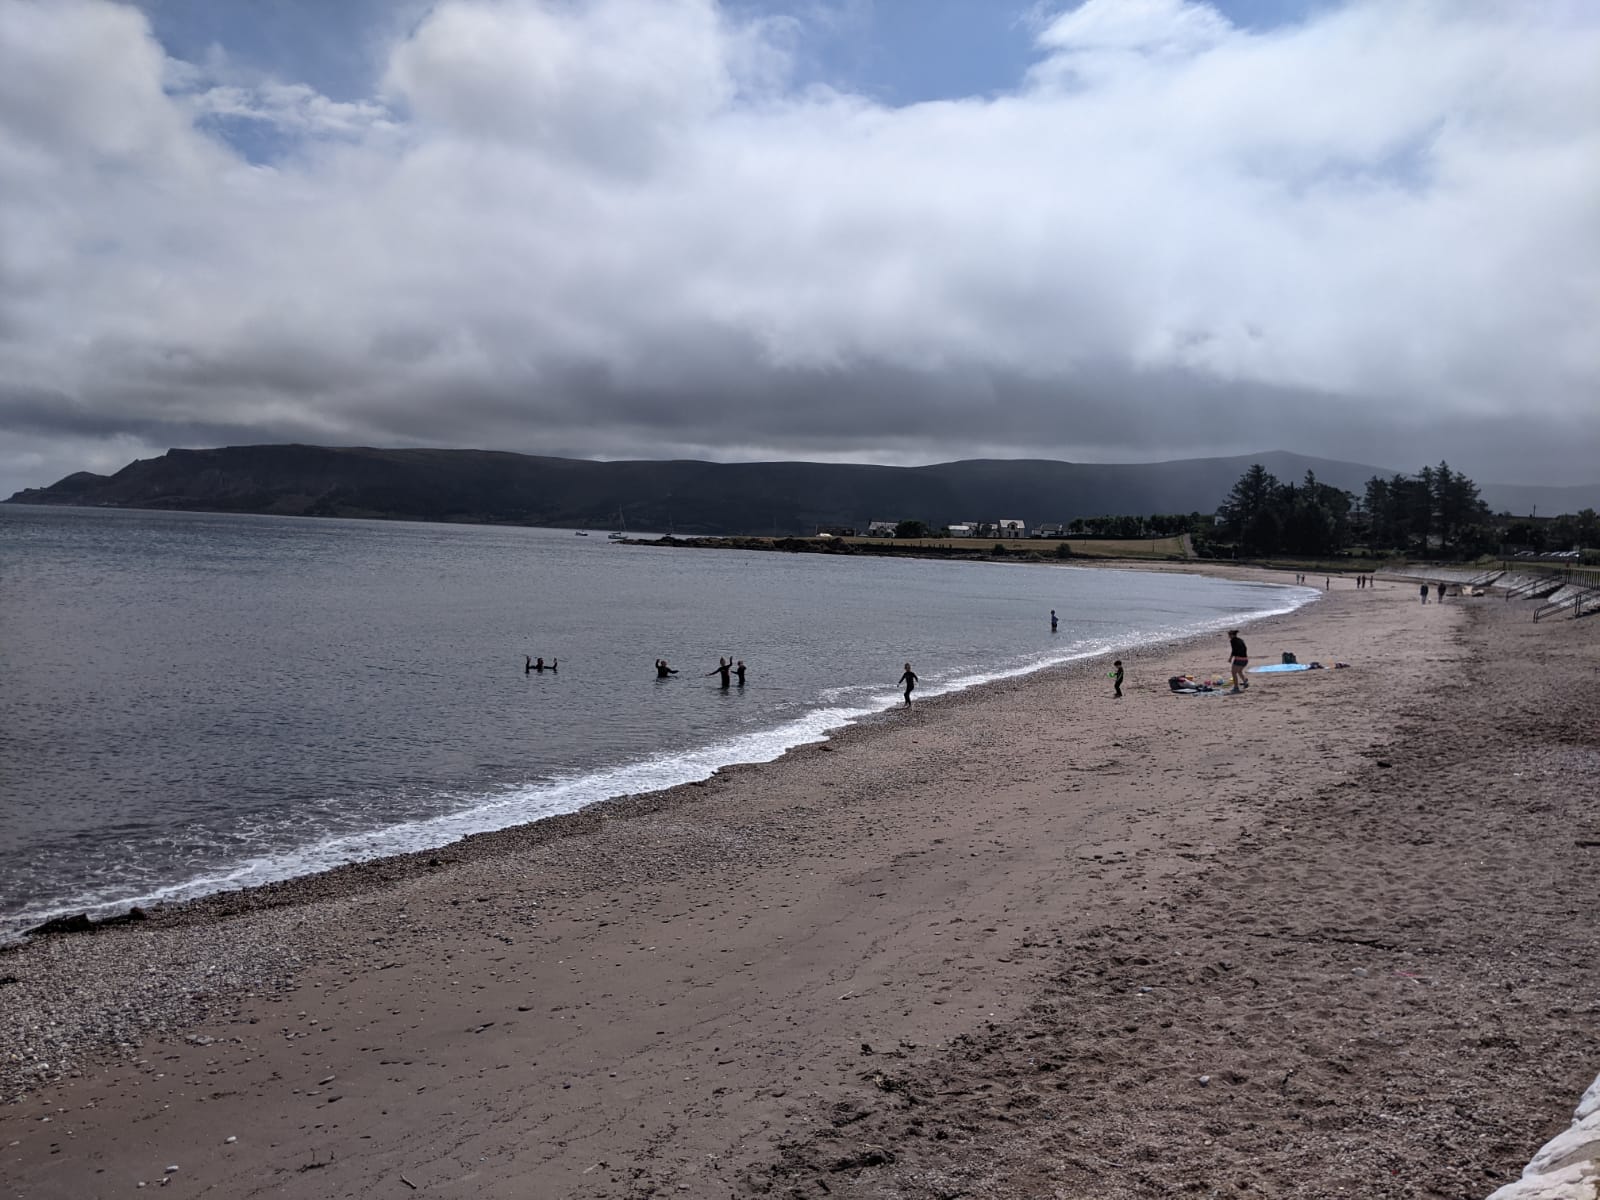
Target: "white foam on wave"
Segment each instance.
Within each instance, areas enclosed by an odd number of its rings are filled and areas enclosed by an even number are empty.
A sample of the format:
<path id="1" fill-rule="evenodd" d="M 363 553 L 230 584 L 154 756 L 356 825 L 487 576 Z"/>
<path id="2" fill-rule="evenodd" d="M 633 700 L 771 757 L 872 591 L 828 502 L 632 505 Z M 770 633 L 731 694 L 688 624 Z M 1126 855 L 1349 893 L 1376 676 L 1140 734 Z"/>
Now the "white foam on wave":
<path id="1" fill-rule="evenodd" d="M 855 721 L 900 705 L 900 689 L 854 685 L 826 690 L 819 697 L 827 704 L 777 726 L 679 752 L 657 754 L 631 763 L 534 783 L 485 796 L 464 796 L 452 811 L 360 832 L 328 837 L 295 849 L 246 858 L 134 896 L 98 889 L 0 918 L 0 944 L 18 940 L 23 931 L 55 917 L 85 912 L 97 918 L 138 907 L 186 901 L 218 893 L 283 881 L 373 859 L 443 847 L 472 835 L 504 829 L 572 812 L 621 796 L 657 791 L 709 778 L 717 770 L 735 764 L 772 762 L 794 747 L 821 741 Z M 1297 587 L 1272 587 L 1285 595 L 1282 607 L 1242 611 L 1196 623 L 1132 632 L 1119 639 L 1081 640 L 1047 654 L 1025 658 L 1000 667 L 966 671 L 922 684 L 915 695 L 924 698 L 951 694 L 1132 647 L 1173 641 L 1291 612 L 1322 597 L 1319 591 Z"/>

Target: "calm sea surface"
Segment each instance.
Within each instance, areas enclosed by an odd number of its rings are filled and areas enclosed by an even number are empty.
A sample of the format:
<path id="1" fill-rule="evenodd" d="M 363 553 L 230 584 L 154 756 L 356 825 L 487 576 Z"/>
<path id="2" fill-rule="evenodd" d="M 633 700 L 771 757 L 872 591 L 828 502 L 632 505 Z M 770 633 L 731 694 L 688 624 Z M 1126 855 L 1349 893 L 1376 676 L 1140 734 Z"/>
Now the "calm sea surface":
<path id="1" fill-rule="evenodd" d="M 695 780 L 732 761 L 763 761 L 899 701 L 895 678 L 911 659 L 924 697 L 1086 655 L 1224 626 L 1253 614 L 1284 611 L 1315 597 L 1308 591 L 1153 573 L 630 547 L 566 531 L 0 506 L 0 940 L 51 915 L 176 899 L 298 875 L 362 858 L 441 845 L 469 833 L 529 821 L 614 796 Z M 749 686 L 725 693 L 707 676 L 721 654 L 746 660 Z M 560 674 L 524 674 L 523 653 L 560 659 Z M 651 666 L 659 655 L 682 673 L 659 683 Z"/>

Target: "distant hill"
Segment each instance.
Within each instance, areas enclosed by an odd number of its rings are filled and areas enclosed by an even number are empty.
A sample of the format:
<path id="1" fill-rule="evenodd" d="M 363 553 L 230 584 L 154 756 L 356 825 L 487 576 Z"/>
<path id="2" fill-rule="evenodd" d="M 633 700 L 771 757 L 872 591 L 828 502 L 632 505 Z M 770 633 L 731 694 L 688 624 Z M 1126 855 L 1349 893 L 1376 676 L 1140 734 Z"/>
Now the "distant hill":
<path id="1" fill-rule="evenodd" d="M 720 463 L 681 460 L 600 462 L 478 450 L 335 448 L 301 445 L 262 445 L 199 450 L 174 449 L 157 458 L 137 461 L 108 477 L 80 471 L 50 486 L 17 492 L 8 502 L 614 529 L 622 519 L 631 530 L 708 534 L 808 534 L 820 526 L 864 527 L 869 520 L 921 519 L 935 526 L 966 520 L 1023 519 L 1030 526 L 1099 515 L 1214 511 L 1245 468 L 1258 462 L 1283 480 L 1298 480 L 1310 469 L 1321 480 L 1359 493 L 1368 477 L 1393 471 L 1284 452 L 1142 464 L 1084 464 L 1039 460 L 970 460 L 915 468 L 796 462 Z M 1519 513 L 1537 503 L 1542 516 L 1600 504 L 1600 484 L 1590 488 L 1511 488 Z M 1485 499 L 1496 509 L 1503 507 L 1494 488 L 1485 485 Z"/>

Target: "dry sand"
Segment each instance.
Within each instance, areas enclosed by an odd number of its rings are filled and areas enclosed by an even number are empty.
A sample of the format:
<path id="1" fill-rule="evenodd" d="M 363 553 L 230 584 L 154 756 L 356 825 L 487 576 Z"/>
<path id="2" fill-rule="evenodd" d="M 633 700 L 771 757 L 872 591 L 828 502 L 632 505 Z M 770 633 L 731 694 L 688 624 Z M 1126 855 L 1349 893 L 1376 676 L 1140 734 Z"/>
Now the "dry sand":
<path id="1" fill-rule="evenodd" d="M 1225 640 L 1127 653 L 1128 695 L 1115 703 L 1098 662 L 899 711 L 767 766 L 447 848 L 159 914 L 148 924 L 54 939 L 0 956 L 1 1064 L 0 1195 L 71 1200 L 151 1189 L 207 1197 L 1170 1197 L 1481 1197 L 1515 1176 L 1596 1073 L 1600 957 L 1593 915 L 1600 873 L 1600 621 L 1540 623 L 1497 598 L 1422 606 L 1403 582 L 1359 592 L 1341 580 L 1322 603 L 1245 631 L 1259 663 L 1283 650 L 1355 668 L 1259 679 L 1244 696 L 1173 697 L 1171 673 L 1225 674 Z"/>

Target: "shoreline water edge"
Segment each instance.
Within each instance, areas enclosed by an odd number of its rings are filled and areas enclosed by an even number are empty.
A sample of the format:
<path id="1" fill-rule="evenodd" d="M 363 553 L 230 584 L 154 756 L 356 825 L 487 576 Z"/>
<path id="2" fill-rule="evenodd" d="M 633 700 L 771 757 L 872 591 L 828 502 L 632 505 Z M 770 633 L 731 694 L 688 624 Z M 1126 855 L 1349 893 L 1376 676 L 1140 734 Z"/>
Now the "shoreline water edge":
<path id="1" fill-rule="evenodd" d="M 783 725 L 521 789 L 510 798 L 488 796 L 478 805 L 418 821 L 330 837 L 266 859 L 253 857 L 145 892 L 102 901 L 87 897 L 0 915 L 0 954 L 42 933 L 81 931 L 137 921 L 216 896 L 287 884 L 329 872 L 449 849 L 466 839 L 577 815 L 595 806 L 695 785 L 728 768 L 772 763 L 795 749 L 839 738 L 844 731 L 882 719 L 901 707 L 891 687 L 871 704 L 839 706 L 818 702 L 808 713 Z M 918 687 L 917 704 L 962 696 L 987 687 L 1108 657 L 1122 650 L 1150 652 L 1161 647 L 1199 641 L 1232 624 L 1258 622 L 1316 602 L 1322 593 L 1288 581 L 1274 580 L 1286 597 L 1281 606 L 1231 613 L 1199 623 L 1200 631 L 1175 638 L 1158 638 L 1084 650 L 1062 657 L 968 674 Z M 1167 566 L 1123 565 L 1119 568 L 1261 581 L 1246 571 L 1196 570 L 1187 563 Z M 1077 569 L 1110 570 L 1118 566 L 1078 564 Z M 642 791 L 633 785 L 646 776 L 653 784 Z"/>
<path id="2" fill-rule="evenodd" d="M 1224 671 L 1225 639 L 1202 637 L 1122 652 L 1129 683 L 1119 701 L 1095 659 L 981 686 L 865 720 L 766 764 L 729 766 L 702 780 L 420 852 L 164 908 L 142 923 L 30 941 L 0 956 L 0 1171 L 29 1200 L 111 1196 L 163 1181 L 198 1194 L 302 1200 L 338 1195 L 591 1198 L 832 1196 L 1142 1199 L 1179 1194 L 1481 1198 L 1516 1178 L 1535 1150 L 1570 1125 L 1571 1103 L 1596 1076 L 1600 947 L 1592 903 L 1600 869 L 1600 698 L 1590 686 L 1600 655 L 1591 622 L 1536 623 L 1498 596 L 1421 607 L 1407 583 L 1358 590 L 1336 584 L 1318 602 L 1244 626 L 1258 662 L 1285 650 L 1354 668 L 1262 677 L 1246 694 L 1174 695 L 1169 675 Z"/>

